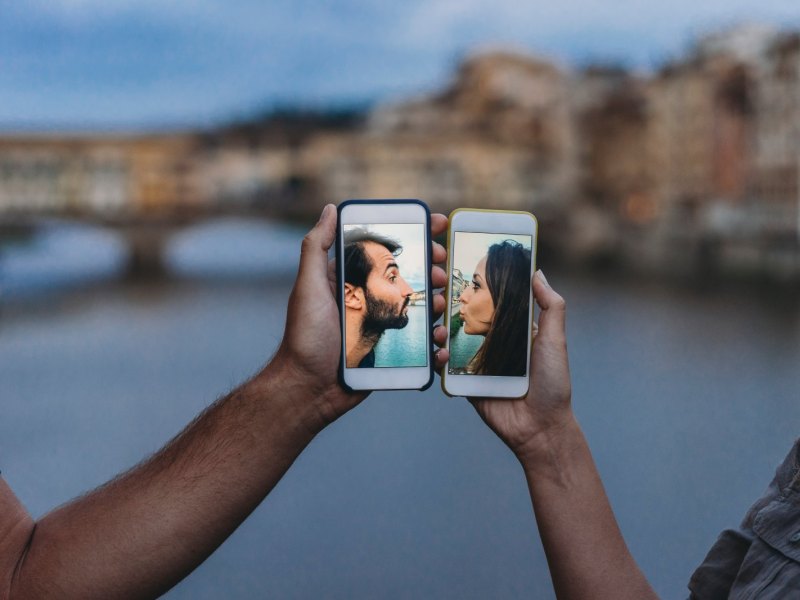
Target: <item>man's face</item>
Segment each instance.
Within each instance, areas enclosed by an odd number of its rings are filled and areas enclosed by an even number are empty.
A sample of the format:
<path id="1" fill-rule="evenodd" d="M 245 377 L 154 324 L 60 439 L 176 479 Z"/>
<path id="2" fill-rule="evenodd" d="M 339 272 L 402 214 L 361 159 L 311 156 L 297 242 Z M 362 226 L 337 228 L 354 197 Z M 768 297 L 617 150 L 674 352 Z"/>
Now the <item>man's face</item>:
<path id="1" fill-rule="evenodd" d="M 387 329 L 399 329 L 405 327 L 408 323 L 408 306 L 413 290 L 401 276 L 395 258 L 387 248 L 375 242 L 365 242 L 363 248 L 370 261 L 372 268 L 366 282 L 367 289 L 365 290 L 366 312 L 362 327 L 364 332 L 380 334 Z"/>

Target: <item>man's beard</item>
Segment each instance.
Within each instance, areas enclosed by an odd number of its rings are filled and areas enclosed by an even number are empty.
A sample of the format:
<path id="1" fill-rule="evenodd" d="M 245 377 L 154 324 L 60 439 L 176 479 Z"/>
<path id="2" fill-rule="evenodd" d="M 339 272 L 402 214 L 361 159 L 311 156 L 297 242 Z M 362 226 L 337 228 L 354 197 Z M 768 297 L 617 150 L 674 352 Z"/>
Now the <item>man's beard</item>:
<path id="1" fill-rule="evenodd" d="M 396 310 L 396 306 L 391 303 L 372 297 L 365 289 L 366 313 L 362 325 L 362 336 L 377 341 L 386 329 L 402 329 L 409 323 L 409 316 L 403 312 L 410 302 L 410 297 L 406 297 L 399 311 Z"/>

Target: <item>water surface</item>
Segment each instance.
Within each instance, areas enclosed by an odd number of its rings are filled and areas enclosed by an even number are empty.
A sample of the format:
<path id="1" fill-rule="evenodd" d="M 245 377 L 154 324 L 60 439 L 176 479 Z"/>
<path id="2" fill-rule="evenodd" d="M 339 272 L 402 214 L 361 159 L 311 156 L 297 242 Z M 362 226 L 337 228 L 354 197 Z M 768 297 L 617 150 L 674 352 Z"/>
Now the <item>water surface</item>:
<path id="1" fill-rule="evenodd" d="M 0 318 L 0 469 L 35 516 L 100 484 L 158 449 L 202 409 L 259 368 L 279 344 L 301 233 L 229 223 L 177 237 L 169 258 L 182 277 L 160 284 L 123 284 L 110 277 L 112 262 L 81 266 L 80 285 L 33 291 L 17 258 L 6 256 L 4 285 L 19 292 L 7 295 Z M 550 270 L 548 280 L 567 298 L 569 342 L 575 409 L 588 438 L 625 537 L 638 562 L 663 598 L 685 597 L 685 583 L 722 528 L 737 525 L 750 503 L 761 493 L 800 429 L 800 310 L 777 295 L 709 289 L 701 293 L 664 285 L 584 279 Z M 485 427 L 466 400 L 444 397 L 437 384 L 425 392 L 376 393 L 317 437 L 262 505 L 209 560 L 166 596 L 173 599 L 271 598 L 554 598 L 522 471 L 503 444 Z M 237 264 L 236 245 L 247 246 L 247 265 Z M 46 276 L 47 266 L 40 262 L 36 277 Z"/>
<path id="2" fill-rule="evenodd" d="M 430 337 L 426 334 L 426 307 L 422 305 L 409 305 L 408 310 L 408 324 L 401 329 L 392 329 L 386 330 L 379 341 L 375 346 L 375 367 L 422 367 L 427 366 L 427 357 L 426 346 Z"/>

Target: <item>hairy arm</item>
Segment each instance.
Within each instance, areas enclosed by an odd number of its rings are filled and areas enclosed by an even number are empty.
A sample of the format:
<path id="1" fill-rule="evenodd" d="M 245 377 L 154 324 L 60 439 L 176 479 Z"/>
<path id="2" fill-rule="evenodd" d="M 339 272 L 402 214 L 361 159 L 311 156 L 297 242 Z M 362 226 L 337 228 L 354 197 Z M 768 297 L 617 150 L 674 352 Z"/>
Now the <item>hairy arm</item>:
<path id="1" fill-rule="evenodd" d="M 621 534 L 587 443 L 571 409 L 571 390 L 565 330 L 565 302 L 549 285 L 541 272 L 537 272 L 531 284 L 540 310 L 538 329 L 531 354 L 531 383 L 528 395 L 520 399 L 472 399 L 474 406 L 483 419 L 514 452 L 524 469 L 536 518 L 557 597 L 562 600 L 644 600 L 657 597 L 631 555 Z"/>
<path id="2" fill-rule="evenodd" d="M 289 301 L 285 334 L 275 358 L 257 376 L 211 406 L 157 454 L 118 478 L 34 521 L 0 478 L 0 598 L 58 598 L 103 599 L 150 598 L 164 593 L 205 560 L 238 526 L 268 494 L 306 446 L 322 428 L 358 404 L 367 394 L 346 392 L 338 385 L 337 372 L 341 341 L 333 281 L 335 274 L 326 256 L 335 238 L 336 208 L 328 204 L 315 228 L 303 240 L 298 276 Z M 442 215 L 431 215 L 432 235 L 445 231 L 448 220 Z M 432 268 L 434 287 L 443 287 L 447 278 L 439 267 Z M 444 262 L 446 254 L 441 246 L 433 244 L 433 262 Z M 439 295 L 434 296 L 434 314 L 441 314 L 445 300 Z M 438 367 L 448 358 L 445 350 L 437 358 Z"/>
<path id="3" fill-rule="evenodd" d="M 51 512 L 35 524 L 6 487 L 6 505 L 0 507 L 0 529 L 10 528 L 14 534 L 0 549 L 3 569 L 0 575 L 10 598 L 150 598 L 162 594 L 193 570 L 230 535 L 272 489 L 307 444 L 325 425 L 360 402 L 366 395 L 346 394 L 337 384 L 336 373 L 339 339 L 337 309 L 329 284 L 327 251 L 335 236 L 336 211 L 328 205 L 319 222 L 303 241 L 299 272 L 290 299 L 283 341 L 273 361 L 251 380 L 213 404 L 154 456 L 103 486 Z"/>
<path id="4" fill-rule="evenodd" d="M 4 509 L 3 519 L 13 526 L 14 544 L 2 551 L 9 561 L 3 564 L 9 598 L 147 598 L 161 595 L 206 559 L 241 523 L 276 484 L 323 424 L 306 388 L 296 383 L 277 360 L 251 381 L 211 406 L 161 451 L 148 460 L 100 488 L 53 511 L 35 523 L 16 502 L 12 520 Z"/>

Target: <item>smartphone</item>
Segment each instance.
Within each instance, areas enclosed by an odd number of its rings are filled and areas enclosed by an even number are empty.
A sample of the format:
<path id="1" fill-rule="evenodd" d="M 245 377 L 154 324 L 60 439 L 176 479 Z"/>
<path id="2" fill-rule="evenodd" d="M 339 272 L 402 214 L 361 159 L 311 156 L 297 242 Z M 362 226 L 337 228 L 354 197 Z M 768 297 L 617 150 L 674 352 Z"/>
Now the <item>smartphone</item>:
<path id="1" fill-rule="evenodd" d="M 533 306 L 531 279 L 535 271 L 535 255 L 538 227 L 536 218 L 528 212 L 458 209 L 450 215 L 448 233 L 448 283 L 445 322 L 448 332 L 449 359 L 443 371 L 442 386 L 446 394 L 454 396 L 517 398 L 525 395 L 529 389 Z"/>
<path id="2" fill-rule="evenodd" d="M 340 382 L 347 390 L 374 390 L 425 389 L 431 385 L 433 376 L 430 213 L 426 204 L 419 200 L 349 200 L 339 205 L 336 243 L 337 299 L 339 304 L 342 347 L 339 369 Z"/>

